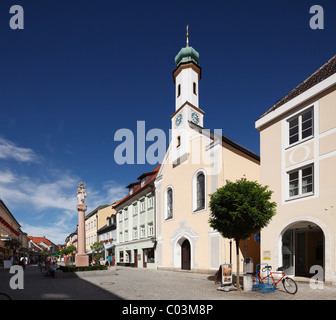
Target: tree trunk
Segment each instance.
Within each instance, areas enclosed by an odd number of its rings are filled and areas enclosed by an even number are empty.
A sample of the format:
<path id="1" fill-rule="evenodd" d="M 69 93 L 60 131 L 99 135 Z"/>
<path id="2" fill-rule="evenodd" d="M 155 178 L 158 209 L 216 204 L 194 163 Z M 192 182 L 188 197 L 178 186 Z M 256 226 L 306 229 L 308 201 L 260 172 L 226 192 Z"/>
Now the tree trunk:
<path id="1" fill-rule="evenodd" d="M 240 276 L 240 269 L 239 252 L 239 243 L 240 239 L 235 239 L 236 245 L 236 256 L 237 254 L 236 261 L 237 265 L 236 270 L 236 286 L 239 291 L 241 290 L 240 287 L 240 280 L 239 282 Z"/>

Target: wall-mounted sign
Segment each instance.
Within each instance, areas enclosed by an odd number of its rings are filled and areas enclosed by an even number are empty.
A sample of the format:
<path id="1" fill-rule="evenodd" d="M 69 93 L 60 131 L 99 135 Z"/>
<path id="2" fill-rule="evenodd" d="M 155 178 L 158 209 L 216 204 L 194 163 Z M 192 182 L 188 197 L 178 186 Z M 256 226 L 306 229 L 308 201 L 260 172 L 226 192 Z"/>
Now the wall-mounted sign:
<path id="1" fill-rule="evenodd" d="M 258 243 L 260 243 L 260 233 L 256 233 L 254 237 L 254 240 Z"/>
<path id="2" fill-rule="evenodd" d="M 263 252 L 263 260 L 271 260 L 271 250 L 266 250 L 264 251 Z"/>

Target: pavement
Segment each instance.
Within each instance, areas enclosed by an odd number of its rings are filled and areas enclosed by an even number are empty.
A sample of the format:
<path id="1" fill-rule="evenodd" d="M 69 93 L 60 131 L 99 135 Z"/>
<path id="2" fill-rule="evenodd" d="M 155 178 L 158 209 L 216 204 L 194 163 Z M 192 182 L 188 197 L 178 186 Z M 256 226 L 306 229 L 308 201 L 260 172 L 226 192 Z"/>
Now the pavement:
<path id="1" fill-rule="evenodd" d="M 323 288 L 312 288 L 309 282 L 298 282 L 298 292 L 294 295 L 288 294 L 279 283 L 279 288 L 274 292 L 264 293 L 260 291 L 232 291 L 226 292 L 218 290 L 220 284 L 215 284 L 214 275 L 185 272 L 139 269 L 117 266 L 110 274 L 86 276 L 59 279 L 46 277 L 41 274 L 37 265 L 28 265 L 24 271 L 23 288 L 14 290 L 10 288 L 10 283 L 17 274 L 10 274 L 8 270 L 0 271 L 0 292 L 6 293 L 14 300 L 121 300 L 129 302 L 143 300 L 177 301 L 196 300 L 200 303 L 209 303 L 206 301 L 261 300 L 332 300 L 336 300 L 336 285 L 323 284 Z"/>

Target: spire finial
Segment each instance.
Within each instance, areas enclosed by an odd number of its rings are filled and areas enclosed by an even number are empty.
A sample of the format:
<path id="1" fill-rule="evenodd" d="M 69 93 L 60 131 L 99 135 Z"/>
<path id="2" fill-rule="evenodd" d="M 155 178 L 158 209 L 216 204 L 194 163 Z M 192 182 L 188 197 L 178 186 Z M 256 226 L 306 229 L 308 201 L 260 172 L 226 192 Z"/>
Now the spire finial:
<path id="1" fill-rule="evenodd" d="M 187 25 L 186 30 L 187 31 L 186 36 L 186 45 L 188 48 L 189 44 L 189 34 L 188 29 L 189 31 L 189 25 Z"/>

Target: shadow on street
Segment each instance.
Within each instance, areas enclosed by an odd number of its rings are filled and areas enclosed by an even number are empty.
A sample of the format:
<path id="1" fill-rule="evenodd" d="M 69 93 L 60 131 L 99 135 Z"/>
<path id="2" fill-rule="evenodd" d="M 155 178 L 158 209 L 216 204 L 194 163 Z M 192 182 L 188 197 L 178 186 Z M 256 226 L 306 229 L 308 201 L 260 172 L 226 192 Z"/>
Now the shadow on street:
<path id="1" fill-rule="evenodd" d="M 72 278 L 55 279 L 55 278 L 43 275 L 37 265 L 29 265 L 25 267 L 24 276 L 24 289 L 16 289 L 14 290 L 10 288 L 10 279 L 16 275 L 14 274 L 10 274 L 8 270 L 0 270 L 0 292 L 9 295 L 14 300 L 122 300 L 122 298 L 112 293 L 81 278 L 76 277 Z M 110 284 L 113 284 L 113 277 L 117 276 L 112 274 Z M 2 296 L 0 299 L 5 300 L 6 296 Z M 106 281 L 106 277 L 103 277 L 102 281 Z"/>

